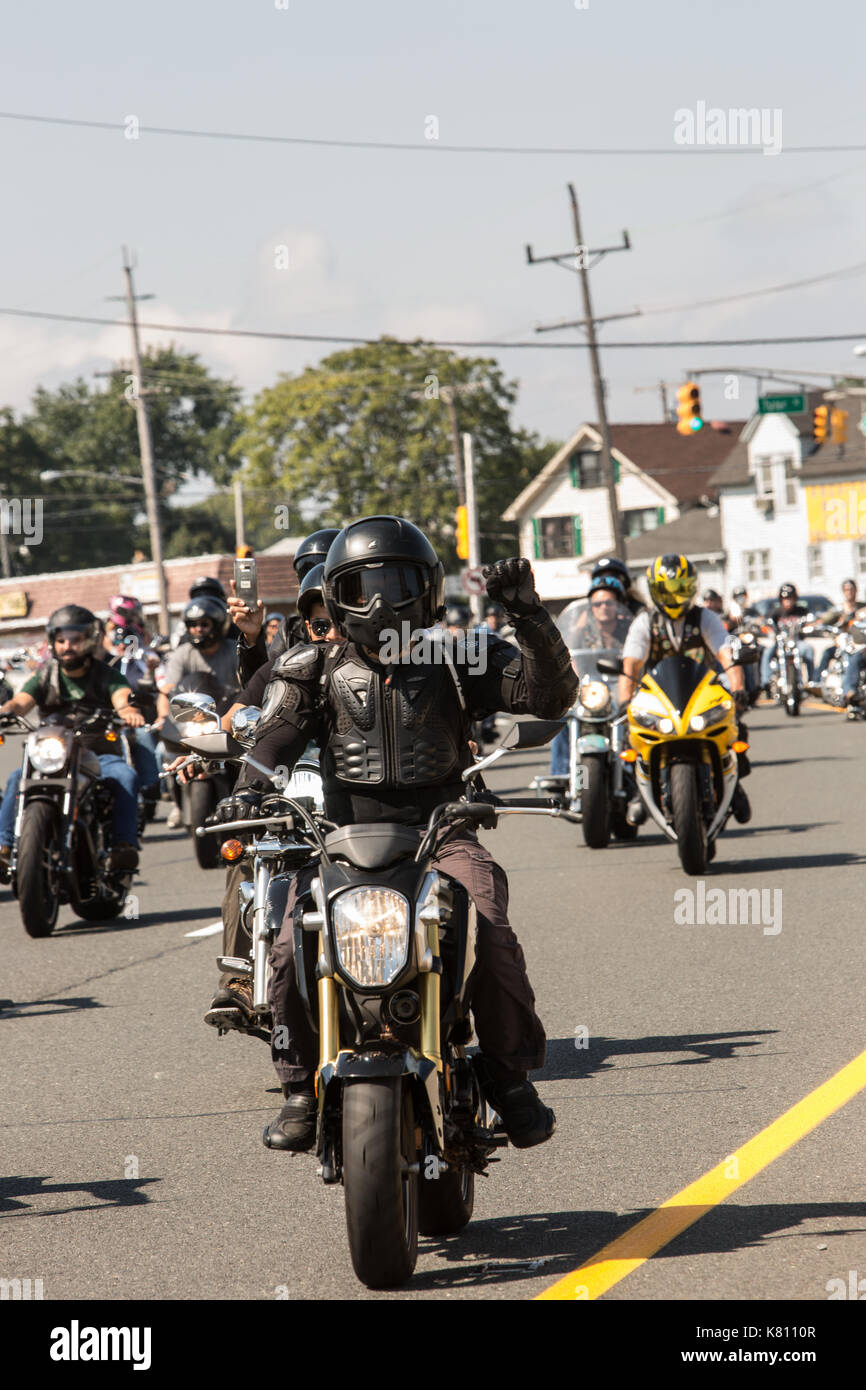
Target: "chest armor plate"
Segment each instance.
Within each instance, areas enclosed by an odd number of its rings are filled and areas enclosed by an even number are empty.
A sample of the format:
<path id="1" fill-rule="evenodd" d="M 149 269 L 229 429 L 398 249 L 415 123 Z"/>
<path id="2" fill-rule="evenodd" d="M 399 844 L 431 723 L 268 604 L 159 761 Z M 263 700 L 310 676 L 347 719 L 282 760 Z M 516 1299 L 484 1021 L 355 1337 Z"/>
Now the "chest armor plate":
<path id="1" fill-rule="evenodd" d="M 390 667 L 390 679 L 350 658 L 330 674 L 327 702 L 332 726 L 328 744 L 337 780 L 346 783 L 431 786 L 460 778 L 463 722 L 451 673 L 446 667 L 433 665 Z"/>

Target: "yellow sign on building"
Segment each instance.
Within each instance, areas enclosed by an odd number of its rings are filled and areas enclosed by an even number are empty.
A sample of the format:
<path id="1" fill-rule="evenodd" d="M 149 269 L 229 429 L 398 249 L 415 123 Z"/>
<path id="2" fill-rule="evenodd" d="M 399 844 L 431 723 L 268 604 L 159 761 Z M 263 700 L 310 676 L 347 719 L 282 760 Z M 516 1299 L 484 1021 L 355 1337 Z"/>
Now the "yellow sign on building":
<path id="1" fill-rule="evenodd" d="M 805 487 L 809 540 L 810 545 L 825 541 L 866 539 L 866 480 L 847 483 L 835 483 Z"/>
<path id="2" fill-rule="evenodd" d="M 27 593 L 22 589 L 17 590 L 5 590 L 0 593 L 0 619 L 11 619 L 27 617 L 28 605 Z"/>

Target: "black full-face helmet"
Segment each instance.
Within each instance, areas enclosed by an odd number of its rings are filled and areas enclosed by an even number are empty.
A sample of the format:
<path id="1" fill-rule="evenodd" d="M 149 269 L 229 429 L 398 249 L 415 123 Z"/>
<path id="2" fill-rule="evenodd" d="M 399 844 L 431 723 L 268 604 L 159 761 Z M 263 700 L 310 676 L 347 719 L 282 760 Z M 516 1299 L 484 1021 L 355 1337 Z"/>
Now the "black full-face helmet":
<path id="1" fill-rule="evenodd" d="M 84 641 L 76 650 L 76 659 L 83 655 L 92 656 L 100 642 L 101 632 L 99 621 L 91 611 L 79 605 L 71 604 L 60 608 L 50 615 L 47 625 L 47 637 L 53 654 L 56 638 L 61 631 L 71 631 L 81 635 Z"/>
<path id="2" fill-rule="evenodd" d="M 330 548 L 323 573 L 323 599 L 331 619 L 351 641 L 377 651 L 386 631 L 402 632 L 402 624 L 408 624 L 410 632 L 429 627 L 444 613 L 444 569 L 427 537 L 413 523 L 395 516 L 374 516 L 357 521 L 344 528 Z"/>
<path id="3" fill-rule="evenodd" d="M 313 568 L 324 563 L 331 545 L 340 533 L 339 528 L 325 528 L 312 533 L 304 539 L 298 547 L 293 558 L 293 565 L 298 578 L 302 581 Z"/>
<path id="4" fill-rule="evenodd" d="M 230 621 L 226 604 L 222 601 L 209 595 L 203 595 L 192 600 L 183 610 L 183 620 L 189 632 L 192 645 L 199 648 L 208 646 L 215 640 L 221 639 L 227 630 Z M 209 621 L 209 628 L 204 630 L 200 627 L 194 632 L 192 627 L 206 619 Z"/>
<path id="5" fill-rule="evenodd" d="M 322 581 L 324 570 L 324 564 L 320 563 L 309 570 L 301 583 L 297 600 L 297 610 L 305 619 L 309 619 L 314 605 L 324 603 L 322 591 Z"/>
<path id="6" fill-rule="evenodd" d="M 215 577 L 202 576 L 195 580 L 189 591 L 189 599 L 211 596 L 226 603 L 226 592 L 221 582 Z"/>

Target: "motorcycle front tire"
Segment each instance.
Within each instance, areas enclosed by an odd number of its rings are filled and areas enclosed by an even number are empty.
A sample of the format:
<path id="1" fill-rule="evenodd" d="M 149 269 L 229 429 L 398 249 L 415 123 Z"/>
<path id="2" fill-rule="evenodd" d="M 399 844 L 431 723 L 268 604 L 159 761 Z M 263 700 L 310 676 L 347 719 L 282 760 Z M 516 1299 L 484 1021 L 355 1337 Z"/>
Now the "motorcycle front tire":
<path id="1" fill-rule="evenodd" d="M 594 756 L 586 758 L 580 765 L 584 770 L 584 779 L 581 791 L 581 806 L 583 835 L 586 845 L 591 848 L 605 848 L 610 840 L 611 826 L 610 800 L 607 782 L 607 770 L 606 761 L 600 757 Z"/>
<path id="2" fill-rule="evenodd" d="M 219 836 L 210 835 L 199 838 L 195 834 L 196 827 L 201 826 L 216 808 L 217 796 L 210 779 L 193 780 L 187 787 L 189 816 L 190 820 L 189 828 L 193 841 L 197 863 L 201 869 L 212 869 L 220 867 L 223 862 L 221 858 Z"/>
<path id="3" fill-rule="evenodd" d="M 342 1144 L 346 1218 L 351 1260 L 357 1277 L 370 1288 L 394 1288 L 409 1280 L 416 1265 L 419 1224 L 418 1178 L 414 1107 L 408 1077 L 391 1076 L 347 1083 L 343 1093 Z"/>
<path id="4" fill-rule="evenodd" d="M 26 933 L 33 938 L 43 938 L 50 935 L 56 923 L 59 909 L 60 889 L 59 881 L 53 883 L 47 866 L 49 859 L 58 846 L 57 810 L 53 805 L 44 801 L 31 801 L 24 809 L 17 849 L 16 885 L 20 911 Z"/>
<path id="5" fill-rule="evenodd" d="M 700 768 L 694 763 L 674 763 L 670 769 L 670 786 L 673 821 L 677 837 L 677 846 L 682 868 L 687 874 L 700 876 L 706 872 L 708 860 L 706 826 L 704 822 L 699 779 Z"/>

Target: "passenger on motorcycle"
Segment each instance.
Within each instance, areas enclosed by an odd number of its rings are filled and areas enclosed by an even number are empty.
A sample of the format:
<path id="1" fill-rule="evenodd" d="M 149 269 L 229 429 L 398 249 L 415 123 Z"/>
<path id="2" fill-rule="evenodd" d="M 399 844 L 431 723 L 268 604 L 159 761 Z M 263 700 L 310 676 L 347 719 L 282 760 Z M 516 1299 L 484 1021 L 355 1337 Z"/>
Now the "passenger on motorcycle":
<path id="1" fill-rule="evenodd" d="M 809 611 L 806 603 L 799 599 L 796 586 L 792 583 L 783 583 L 778 592 L 779 605 L 769 614 L 769 620 L 778 627 L 793 626 L 803 621 Z M 765 692 L 769 692 L 771 673 L 770 665 L 775 653 L 775 645 L 772 641 L 768 646 L 764 647 L 761 660 L 761 684 Z M 796 644 L 806 670 L 807 681 L 811 683 L 814 679 L 814 651 L 808 643 L 798 640 Z"/>
<path id="2" fill-rule="evenodd" d="M 821 625 L 839 627 L 847 631 L 863 607 L 857 596 L 857 587 L 854 579 L 848 579 L 842 583 L 843 601 L 839 608 L 828 611 L 821 618 Z M 832 642 L 823 653 L 819 663 L 816 679 L 818 684 L 836 650 L 835 646 Z"/>
<path id="3" fill-rule="evenodd" d="M 204 1021 L 212 1026 L 245 1031 L 252 1022 L 252 986 L 248 978 L 224 974 Z M 332 621 L 322 599 L 322 575 L 324 566 L 320 564 L 309 571 L 302 582 L 297 601 L 298 611 L 303 619 L 308 643 L 342 643 L 344 639 Z M 251 877 L 247 861 L 241 860 L 228 867 L 222 908 L 223 930 L 223 956 L 229 958 L 245 958 L 248 950 L 248 943 L 241 929 L 238 890 L 240 882 Z M 278 655 L 272 658 L 257 670 L 221 720 L 223 729 L 230 733 L 232 716 L 237 710 L 247 706 L 259 708 L 264 704 L 266 690 Z"/>
<path id="4" fill-rule="evenodd" d="M 145 722 L 140 712 L 129 704 L 132 688 L 122 675 L 99 660 L 100 626 L 93 612 L 73 603 L 53 612 L 46 627 L 52 657 L 21 688 L 17 694 L 0 707 L 0 714 L 25 714 L 38 706 L 40 713 L 65 713 L 83 705 L 117 711 L 128 725 L 139 729 Z M 84 744 L 98 755 L 102 776 L 115 784 L 112 848 L 108 865 L 113 870 L 130 870 L 138 867 L 137 832 L 138 776 L 102 733 L 83 735 Z M 14 837 L 15 807 L 21 771 L 19 767 L 10 776 L 0 809 L 0 860 L 8 864 Z"/>
<path id="5" fill-rule="evenodd" d="M 618 690 L 621 709 L 628 703 L 645 669 L 651 669 L 666 657 L 678 654 L 701 663 L 716 658 L 739 710 L 744 709 L 747 701 L 742 667 L 731 665 L 733 659 L 727 631 L 718 614 L 693 602 L 697 587 L 697 575 L 693 563 L 684 555 L 668 554 L 656 558 L 645 573 L 654 609 L 640 614 L 633 620 L 624 644 L 622 658 L 624 673 L 619 679 Z M 751 807 L 739 780 L 731 804 L 735 818 L 743 824 L 751 818 Z M 639 798 L 629 805 L 629 817 L 645 818 L 645 810 Z M 750 770 L 746 754 L 738 754 L 739 779 L 745 777 Z M 739 722 L 740 737 L 747 742 L 745 724 Z"/>
<path id="6" fill-rule="evenodd" d="M 253 753 L 265 766 L 293 765 L 312 737 L 320 744 L 327 817 L 339 825 L 381 821 L 424 827 L 434 808 L 463 794 L 462 770 L 471 764 L 468 737 L 471 718 L 496 709 L 554 718 L 570 708 L 577 684 L 565 646 L 537 596 L 528 560 L 501 560 L 486 570 L 488 598 L 501 604 L 515 628 L 520 654 L 490 633 L 486 646 L 486 667 L 436 659 L 382 665 L 379 650 L 402 632 L 429 628 L 443 613 L 444 570 L 427 538 L 411 522 L 380 515 L 348 525 L 330 549 L 323 579 L 325 605 L 347 642 L 296 649 L 276 663 Z M 472 1004 L 482 1055 L 478 1068 L 483 1088 L 515 1145 L 528 1147 L 550 1138 L 555 1120 L 528 1080 L 527 1072 L 542 1065 L 546 1044 L 520 946 L 508 923 L 506 875 L 472 834 L 450 840 L 440 856 L 441 869 L 466 886 L 478 911 L 477 972 Z M 295 901 L 308 890 L 313 870 L 303 870 L 293 882 L 281 931 L 271 953 L 271 999 L 276 1039 L 289 1041 L 271 1053 L 287 1102 L 268 1130 L 269 1147 L 305 1151 L 315 1140 L 316 1102 L 312 1088 L 318 1049 L 294 980 L 292 929 Z M 256 806 L 266 783 L 246 765 L 235 797 L 225 804 L 224 819 L 236 819 L 241 805 Z"/>
<path id="7" fill-rule="evenodd" d="M 120 671 L 135 692 L 137 706 L 147 723 L 153 723 L 157 715 L 157 689 L 153 675 L 160 663 L 160 656 L 148 647 L 143 609 L 139 600 L 129 596 L 117 595 L 109 600 L 109 616 L 100 656 L 108 665 Z M 157 736 L 151 729 L 141 729 L 134 736 L 132 754 L 145 802 L 154 809 L 159 795 L 159 771 L 156 752 Z"/>

